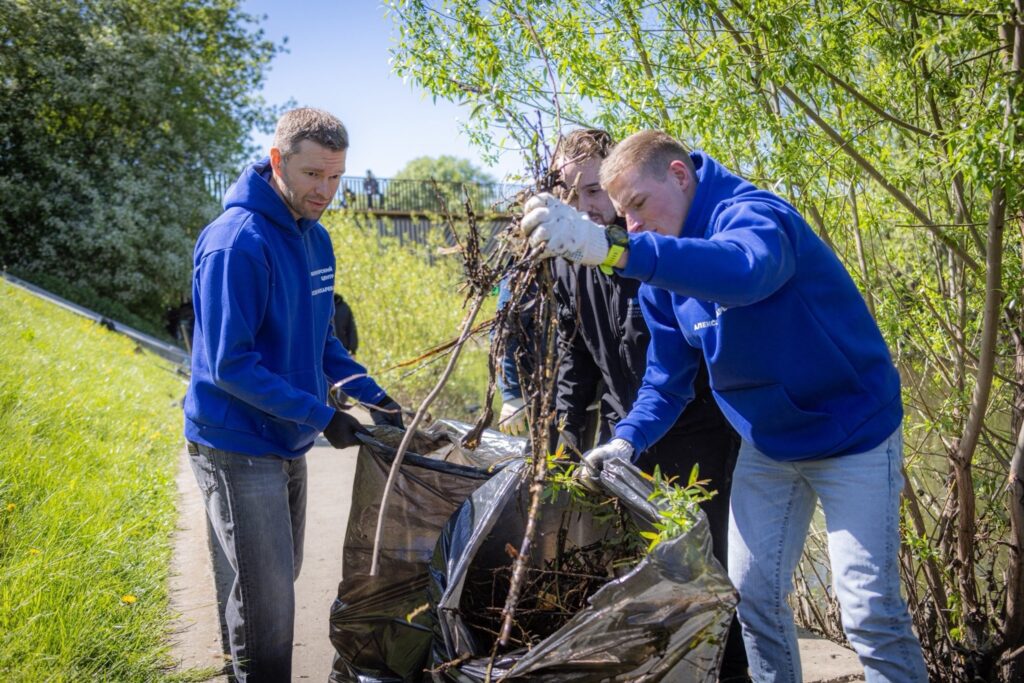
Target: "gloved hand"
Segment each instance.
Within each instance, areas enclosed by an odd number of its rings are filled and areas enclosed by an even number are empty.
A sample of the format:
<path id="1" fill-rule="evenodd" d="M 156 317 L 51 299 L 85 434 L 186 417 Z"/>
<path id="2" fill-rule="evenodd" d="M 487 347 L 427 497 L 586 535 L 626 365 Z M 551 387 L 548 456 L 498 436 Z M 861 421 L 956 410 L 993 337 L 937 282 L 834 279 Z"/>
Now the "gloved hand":
<path id="1" fill-rule="evenodd" d="M 614 438 L 606 444 L 594 448 L 584 454 L 581 462 L 575 472 L 581 484 L 594 491 L 599 491 L 598 483 L 600 473 L 606 463 L 612 460 L 631 461 L 634 450 L 629 442 L 620 438 Z"/>
<path id="2" fill-rule="evenodd" d="M 525 430 L 527 425 L 526 416 L 526 409 L 523 399 L 519 398 L 512 398 L 503 402 L 501 409 L 498 426 L 500 431 L 505 434 L 514 436 L 522 434 Z"/>
<path id="3" fill-rule="evenodd" d="M 533 247 L 546 245 L 542 257 L 560 256 L 574 262 L 589 266 L 601 265 L 610 250 L 605 228 L 591 221 L 585 213 L 577 211 L 549 193 L 541 193 L 529 199 L 524 208 L 526 213 L 519 227 Z"/>
<path id="4" fill-rule="evenodd" d="M 334 415 L 323 431 L 325 438 L 337 449 L 360 445 L 361 442 L 357 439 L 356 434 L 370 434 L 367 430 L 363 427 L 355 417 L 343 411 L 336 410 Z"/>
<path id="5" fill-rule="evenodd" d="M 374 407 L 369 408 L 371 418 L 375 425 L 387 425 L 399 428 L 404 430 L 404 425 L 402 417 L 402 408 L 397 402 L 385 394 L 383 398 L 375 404 L 376 408 L 380 408 L 380 411 Z"/>

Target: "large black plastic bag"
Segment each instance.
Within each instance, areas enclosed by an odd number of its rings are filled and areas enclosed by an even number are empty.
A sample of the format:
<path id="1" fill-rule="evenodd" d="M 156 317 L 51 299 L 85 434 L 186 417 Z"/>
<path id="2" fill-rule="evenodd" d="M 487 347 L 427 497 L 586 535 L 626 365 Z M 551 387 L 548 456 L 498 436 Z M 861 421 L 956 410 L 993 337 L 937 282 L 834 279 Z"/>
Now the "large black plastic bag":
<path id="1" fill-rule="evenodd" d="M 343 577 L 330 614 L 330 637 L 337 651 L 331 681 L 357 681 L 361 683 L 420 680 L 427 661 L 432 633 L 428 616 L 421 612 L 426 602 L 427 568 L 442 527 L 468 496 L 504 465 L 522 458 L 526 441 L 485 430 L 480 448 L 470 451 L 458 445 L 469 426 L 453 421 L 440 421 L 415 436 L 399 470 L 390 498 L 384 525 L 379 573 L 375 578 L 368 575 L 383 489 L 403 431 L 388 427 L 369 427 L 373 438 L 365 440 L 359 451 L 353 486 L 351 507 L 343 551 Z"/>
<path id="2" fill-rule="evenodd" d="M 711 554 L 711 540 L 706 518 L 702 512 L 694 526 L 684 535 L 661 543 L 629 573 L 604 585 L 567 624 L 529 650 L 497 657 L 490 671 L 491 680 L 574 681 L 716 681 L 719 663 L 737 596 L 724 571 Z M 430 569 L 435 638 L 432 648 L 433 679 L 437 681 L 485 681 L 492 642 L 482 643 L 459 614 L 464 583 L 471 566 L 498 567 L 506 544 L 519 545 L 526 519 L 527 463 L 518 462 L 494 476 L 468 499 L 443 532 Z M 647 499 L 653 489 L 650 481 L 631 465 L 610 462 L 600 476 L 603 487 L 622 502 L 642 526 L 657 520 L 656 508 Z M 532 556 L 534 566 L 553 555 L 554 537 L 567 496 L 544 505 Z M 572 531 L 579 536 L 600 532 L 594 520 L 581 519 Z"/>

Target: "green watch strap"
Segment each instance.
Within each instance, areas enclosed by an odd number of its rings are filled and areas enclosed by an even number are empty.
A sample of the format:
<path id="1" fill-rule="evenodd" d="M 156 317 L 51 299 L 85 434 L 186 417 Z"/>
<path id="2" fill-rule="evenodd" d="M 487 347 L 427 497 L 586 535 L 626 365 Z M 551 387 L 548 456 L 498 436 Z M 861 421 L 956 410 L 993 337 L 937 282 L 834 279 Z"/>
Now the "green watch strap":
<path id="1" fill-rule="evenodd" d="M 625 245 L 614 244 L 609 247 L 608 254 L 599 267 L 602 273 L 610 276 L 613 272 L 612 267 L 616 264 L 626 249 Z"/>

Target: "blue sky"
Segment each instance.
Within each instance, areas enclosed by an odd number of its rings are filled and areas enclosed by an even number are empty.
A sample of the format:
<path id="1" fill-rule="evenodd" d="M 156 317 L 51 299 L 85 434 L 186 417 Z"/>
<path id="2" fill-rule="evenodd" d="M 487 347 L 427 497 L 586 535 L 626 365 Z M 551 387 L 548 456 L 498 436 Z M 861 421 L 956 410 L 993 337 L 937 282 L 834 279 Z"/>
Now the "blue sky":
<path id="1" fill-rule="evenodd" d="M 382 178 L 391 176 L 414 157 L 448 154 L 465 158 L 502 180 L 507 173 L 521 170 L 522 161 L 507 153 L 495 168 L 485 165 L 459 128 L 458 121 L 467 119 L 469 110 L 439 100 L 435 106 L 430 97 L 390 73 L 389 52 L 395 32 L 378 0 L 244 0 L 240 6 L 246 13 L 266 17 L 259 22 L 268 38 L 279 44 L 286 35 L 288 51 L 273 59 L 262 93 L 267 103 L 279 105 L 293 98 L 298 105 L 321 107 L 339 116 L 349 130 L 351 144 L 347 159 L 347 175 L 364 175 L 368 168 Z M 273 136 L 253 131 L 252 138 L 265 152 Z"/>

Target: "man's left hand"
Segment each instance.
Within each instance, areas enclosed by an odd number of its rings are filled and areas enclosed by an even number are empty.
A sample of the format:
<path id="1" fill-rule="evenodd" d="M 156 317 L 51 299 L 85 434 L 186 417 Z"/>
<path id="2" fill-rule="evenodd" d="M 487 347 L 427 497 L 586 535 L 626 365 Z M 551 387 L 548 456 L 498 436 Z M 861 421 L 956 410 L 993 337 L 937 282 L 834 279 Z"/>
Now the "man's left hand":
<path id="1" fill-rule="evenodd" d="M 631 462 L 634 451 L 633 446 L 626 440 L 619 438 L 614 438 L 606 444 L 596 447 L 585 453 L 580 464 L 575 471 L 575 475 L 586 488 L 595 491 L 599 491 L 598 483 L 600 476 L 600 472 L 607 463 L 613 460 L 618 460 L 626 462 Z"/>
<path id="2" fill-rule="evenodd" d="M 404 425 L 402 417 L 402 409 L 400 405 L 386 394 L 384 397 L 373 406 L 369 407 L 370 416 L 375 425 L 386 425 L 404 429 Z"/>
<path id="3" fill-rule="evenodd" d="M 601 265 L 608 255 L 609 245 L 605 228 L 591 221 L 587 215 L 574 209 L 549 193 L 541 193 L 529 199 L 524 208 L 526 213 L 520 224 L 520 229 L 533 247 L 545 246 L 543 257 L 559 256 L 574 262 L 589 266 Z"/>

